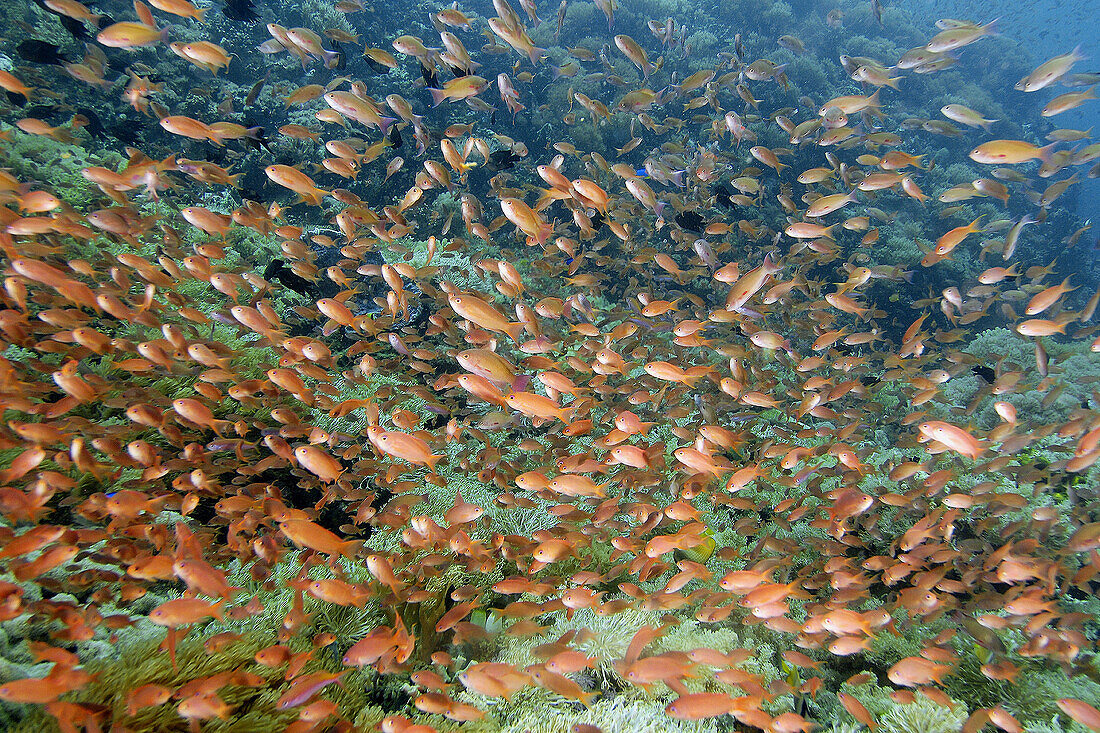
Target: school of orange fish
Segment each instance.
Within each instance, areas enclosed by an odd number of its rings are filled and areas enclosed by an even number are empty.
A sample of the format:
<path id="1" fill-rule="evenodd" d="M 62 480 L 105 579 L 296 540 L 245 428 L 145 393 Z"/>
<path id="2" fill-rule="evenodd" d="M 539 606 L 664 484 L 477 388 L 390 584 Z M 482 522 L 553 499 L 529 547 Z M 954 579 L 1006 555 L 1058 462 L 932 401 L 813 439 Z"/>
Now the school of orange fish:
<path id="1" fill-rule="evenodd" d="M 1090 514 L 1096 484 L 1084 479 L 1069 489 L 1078 511 L 1028 510 L 1028 495 L 1098 474 L 1100 413 L 1087 404 L 1056 425 L 1015 413 L 1013 394 L 1061 389 L 1042 338 L 1100 343 L 1093 321 L 1098 301 L 1018 254 L 1017 243 L 1079 176 L 1034 189 L 1040 180 L 1100 159 L 1087 134 L 1042 145 L 988 135 L 992 121 L 959 103 L 943 107 L 943 116 L 987 137 L 969 154 L 990 176 L 947 191 L 922 191 L 923 156 L 902 152 L 903 136 L 881 126 L 904 74 L 939 72 L 992 28 L 944 19 L 936 35 L 888 68 L 871 59 L 842 59 L 860 94 L 808 101 L 789 116 L 758 111 L 761 89 L 785 82 L 782 68 L 765 58 L 748 62 L 740 42 L 707 69 L 676 80 L 683 31 L 673 20 L 650 22 L 651 39 L 608 38 L 639 69 L 641 87 L 604 101 L 571 92 L 566 124 L 586 125 L 629 114 L 632 138 L 617 156 L 653 148 L 640 167 L 562 142 L 541 151 L 468 123 L 435 134 L 406 98 L 344 75 L 288 93 L 286 105 L 313 105 L 320 128 L 288 124 L 281 134 L 315 140 L 326 177 L 387 179 L 406 163 L 386 148 L 390 127 L 413 131 L 422 168 L 400 201 L 364 201 L 347 188 L 319 186 L 304 164 L 266 166 L 267 179 L 297 195 L 296 204 L 248 201 L 229 213 L 186 204 L 193 191 L 233 189 L 235 176 L 215 163 L 129 151 L 123 170 L 84 169 L 112 205 L 81 213 L 41 186 L 0 172 L 4 275 L 0 365 L 1 447 L 11 457 L 0 472 L 0 619 L 53 619 L 49 641 L 27 642 L 49 674 L 0 684 L 0 700 L 43 706 L 65 730 L 138 730 L 127 716 L 167 704 L 193 729 L 236 713 L 218 694 L 228 686 L 280 687 L 277 710 L 298 713 L 286 731 L 350 730 L 353 716 L 324 697 L 353 668 L 404 677 L 419 688 L 408 710 L 382 721 L 386 733 L 435 731 L 432 720 L 473 721 L 486 714 L 456 691 L 506 698 L 532 685 L 590 707 L 608 692 L 584 686 L 580 674 L 601 664 L 666 703 L 665 714 L 681 721 L 731 716 L 745 728 L 788 733 L 828 722 L 764 708 L 778 694 L 822 695 L 817 665 L 866 652 L 877 637 L 953 613 L 961 622 L 886 672 L 901 703 L 920 695 L 951 706 L 940 685 L 955 671 L 957 635 L 986 648 L 983 675 L 1013 685 L 1018 660 L 1040 658 L 1069 670 L 1092 654 L 1086 614 L 1066 612 L 1058 600 L 1072 586 L 1092 595 L 1100 566 L 1100 524 Z M 285 584 L 294 599 L 273 644 L 256 654 L 254 665 L 174 687 L 150 682 L 128 691 L 125 714 L 79 700 L 91 677 L 81 665 L 80 644 L 135 624 L 161 626 L 173 665 L 180 640 L 201 637 L 215 655 L 234 635 L 204 638 L 205 624 L 261 614 L 263 603 L 226 579 L 232 559 L 271 589 L 280 562 L 301 567 Z M 484 64 L 504 67 L 494 86 L 512 115 L 540 101 L 527 68 L 547 63 L 529 33 L 539 21 L 534 3 L 494 0 L 496 18 L 476 19 L 451 6 L 431 15 L 441 43 L 406 35 L 365 54 L 383 68 L 409 62 L 460 74 L 430 90 L 432 104 L 488 109 L 493 84 L 465 47 L 487 23 Z M 892 323 L 860 294 L 872 281 L 906 277 L 900 268 L 863 267 L 836 242 L 871 247 L 891 202 L 1011 197 L 1030 200 L 1034 214 L 929 231 L 924 268 L 981 245 L 987 269 L 915 305 L 909 323 Z M 946 383 L 974 365 L 951 346 L 981 319 L 997 319 L 1035 346 L 1035 363 L 1020 371 L 1000 367 L 983 393 L 1002 421 L 987 432 L 933 410 Z M 739 670 L 752 648 L 647 653 L 647 646 L 676 624 L 763 625 L 788 643 L 783 659 L 806 674 L 798 689 Z M 136 0 L 134 17 L 99 30 L 100 45 L 169 51 L 215 75 L 235 60 L 214 42 L 169 43 L 165 24 L 203 17 L 187 0 Z M 637 608 L 667 613 L 660 628 L 642 627 L 621 660 L 590 657 L 575 648 L 584 631 L 545 640 L 548 618 L 587 609 L 606 616 Z M 167 133 L 217 147 L 255 134 L 241 124 L 173 115 L 156 101 L 159 87 L 132 70 L 124 98 Z M 340 292 L 285 313 L 275 306 L 280 289 L 238 245 L 245 228 L 272 240 L 298 277 L 335 283 Z M 310 635 L 319 604 L 359 607 L 380 603 L 389 620 L 340 650 L 342 672 L 320 663 L 331 637 Z M 331 68 L 335 59 L 316 30 L 273 25 L 261 51 Z M 531 637 L 543 662 L 526 668 L 455 654 L 496 634 Z M 1029 93 L 1070 81 L 1077 51 L 1046 61 L 1016 87 Z M 536 509 L 549 527 L 524 535 L 499 533 L 490 515 Z M 971 709 L 966 729 L 1023 730 L 1006 708 Z M 495 507 L 472 504 L 444 477 L 461 475 L 496 488 Z M 503 149 L 518 165 L 476 192 L 467 180 Z M 713 212 L 719 183 L 734 187 L 728 206 L 691 231 L 673 220 L 685 211 Z M 426 587 L 452 565 L 489 580 L 435 592 Z M 1100 711 L 1068 697 L 1056 703 L 1069 718 L 1100 731 Z M 595 55 L 576 49 L 553 83 L 602 67 Z M 1041 112 L 1050 117 L 1092 100 L 1091 89 L 1057 95 Z M 816 535 L 816 561 L 796 564 L 795 524 Z M 718 145 L 678 149 L 669 135 L 691 125 Z M 176 596 L 135 617 L 124 609 L 154 588 Z M 746 538 L 745 550 L 716 545 L 713 525 L 721 520 Z M 285 475 L 316 503 L 294 507 L 270 476 Z M 450 191 L 462 223 L 429 215 L 432 199 Z M 1017 458 L 1038 440 L 1062 458 L 1043 467 Z M 95 15 L 76 0 L 45 0 L 49 8 L 81 21 Z M 876 725 L 859 700 L 841 691 L 838 701 L 861 724 Z M 66 133 L 29 117 L 5 135 Z M 764 198 L 777 199 L 787 220 L 766 221 L 753 212 Z M 453 496 L 444 514 L 424 515 L 426 494 Z M 35 97 L 14 72 L 0 71 L 4 90 Z M 883 460 L 880 429 L 910 460 Z M 897 415 L 873 400 L 887 387 L 901 395 Z M 73 77 L 103 78 L 93 51 Z M 753 144 L 781 129 L 794 150 Z M 611 283 L 625 284 L 623 303 L 596 298 Z M 454 273 L 434 262 L 467 256 L 471 271 Z M 338 248 L 339 264 L 318 268 L 316 251 Z M 769 506 L 754 498 L 765 485 L 786 498 Z M 1010 654 L 999 637 L 1009 629 L 1023 640 Z M 477 612 L 504 620 L 499 631 L 474 620 Z M 904 532 L 883 537 L 882 511 Z M 290 321 L 313 324 L 307 335 L 290 336 Z M 384 551 L 371 543 L 381 535 L 400 539 Z M 262 668 L 286 670 L 283 680 L 256 675 Z M 48 599 L 78 589 L 82 603 Z M 99 569 L 64 572 L 89 557 Z M 316 233 L 323 216 L 341 236 Z M 595 0 L 612 25 L 612 0 Z M 467 292 L 448 278 L 484 283 Z M 385 250 L 387 265 L 364 260 Z"/>

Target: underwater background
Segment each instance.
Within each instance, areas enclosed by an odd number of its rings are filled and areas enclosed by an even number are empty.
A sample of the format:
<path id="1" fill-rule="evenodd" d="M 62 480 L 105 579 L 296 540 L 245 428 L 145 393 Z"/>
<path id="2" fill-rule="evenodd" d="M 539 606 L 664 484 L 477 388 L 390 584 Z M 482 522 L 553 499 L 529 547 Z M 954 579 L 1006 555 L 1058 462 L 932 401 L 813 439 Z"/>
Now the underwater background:
<path id="1" fill-rule="evenodd" d="M 0 729 L 15 731 L 503 731 L 517 733 L 1100 731 L 1100 503 L 1100 275 L 1097 2 L 972 2 L 605 0 L 433 2 L 226 0 L 0 0 Z"/>
<path id="2" fill-rule="evenodd" d="M 929 2 L 916 4 L 910 8 L 916 17 L 929 22 L 953 13 L 962 13 L 972 17 L 1003 18 L 1005 25 L 1019 30 L 1012 34 L 1022 53 L 1048 58 L 1075 47 L 1080 47 L 1081 53 L 1090 59 L 1096 59 L 1100 50 L 1100 42 L 1089 21 L 1078 22 L 1067 20 L 1071 18 L 1094 19 L 1100 14 L 1100 4 L 1095 2 L 1071 3 L 1024 3 L 1007 6 L 984 2 L 962 3 Z M 1095 179 L 1085 179 L 1078 195 L 1077 213 L 1084 220 L 1091 218 L 1100 200 L 1100 192 Z M 1095 106 L 1082 106 L 1066 113 L 1064 119 L 1068 125 L 1080 129 L 1090 129 L 1100 122 L 1100 113 Z"/>

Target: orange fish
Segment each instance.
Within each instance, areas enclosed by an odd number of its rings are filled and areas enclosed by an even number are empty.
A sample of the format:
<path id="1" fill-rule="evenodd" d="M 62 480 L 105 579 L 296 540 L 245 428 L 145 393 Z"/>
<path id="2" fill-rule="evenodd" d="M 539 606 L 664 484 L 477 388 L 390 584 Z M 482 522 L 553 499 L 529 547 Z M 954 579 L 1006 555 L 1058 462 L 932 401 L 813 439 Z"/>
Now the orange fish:
<path id="1" fill-rule="evenodd" d="M 167 40 L 168 28 L 159 29 L 141 23 L 129 22 L 118 22 L 107 27 L 98 33 L 96 39 L 101 45 L 117 48 L 132 48 L 150 45 Z"/>
<path id="2" fill-rule="evenodd" d="M 998 140 L 981 144 L 973 149 L 968 156 L 977 163 L 997 165 L 1016 164 L 1035 159 L 1047 160 L 1052 153 L 1057 143 L 1053 143 L 1045 147 L 1039 147 L 1021 140 Z"/>
<path id="3" fill-rule="evenodd" d="M 160 120 L 161 127 L 174 134 L 198 140 L 208 140 L 219 146 L 224 146 L 223 139 L 224 135 L 220 134 L 210 126 L 204 123 L 185 116 L 167 116 Z"/>
<path id="4" fill-rule="evenodd" d="M 152 623 L 162 626 L 175 627 L 193 624 L 205 618 L 222 618 L 225 599 L 220 600 L 212 604 L 201 599 L 189 598 L 181 598 L 162 603 L 151 611 L 147 616 Z"/>
<path id="5" fill-rule="evenodd" d="M 528 241 L 542 245 L 548 239 L 554 228 L 552 224 L 546 222 L 526 204 L 522 200 L 515 198 L 503 198 L 500 203 L 502 209 L 506 217 L 519 229 L 528 236 Z"/>
<path id="6" fill-rule="evenodd" d="M 329 191 L 325 191 L 317 187 L 311 178 L 293 167 L 280 164 L 276 164 L 265 167 L 265 173 L 271 181 L 298 194 L 299 200 L 314 205 L 320 206 L 322 202 L 322 197 L 331 195 Z"/>
<path id="7" fill-rule="evenodd" d="M 929 439 L 934 440 L 975 461 L 984 453 L 985 449 L 979 440 L 960 428 L 941 421 L 930 421 L 919 424 L 919 429 L 922 435 Z"/>
<path id="8" fill-rule="evenodd" d="M 965 239 L 968 234 L 981 231 L 978 224 L 982 217 L 980 216 L 966 226 L 954 228 L 943 235 L 938 239 L 933 251 L 939 256 L 943 257 L 950 253 L 955 247 Z"/>
<path id="9" fill-rule="evenodd" d="M 428 444 L 416 436 L 398 431 L 388 431 L 376 426 L 371 426 L 367 428 L 368 439 L 382 452 L 407 461 L 415 465 L 423 465 L 434 471 L 436 463 L 446 456 L 432 454 Z"/>
<path id="10" fill-rule="evenodd" d="M 284 535 L 298 546 L 332 556 L 342 555 L 351 558 L 355 557 L 362 543 L 352 540 L 342 540 L 332 532 L 310 521 L 303 519 L 287 519 L 279 523 L 279 529 Z"/>
<path id="11" fill-rule="evenodd" d="M 491 331 L 507 333 L 512 339 L 518 343 L 525 324 L 517 322 L 513 323 L 507 321 L 503 314 L 492 305 L 473 294 L 452 294 L 448 294 L 448 302 L 457 314 L 477 325 Z"/>
<path id="12" fill-rule="evenodd" d="M 951 666 L 939 664 L 923 657 L 908 657 L 896 663 L 887 671 L 887 675 L 891 682 L 907 687 L 915 687 L 932 683 L 942 683 L 942 678 L 951 672 Z"/>
<path id="13" fill-rule="evenodd" d="M 510 392 L 505 398 L 506 405 L 530 417 L 534 417 L 551 419 L 556 418 L 567 424 L 571 423 L 576 413 L 576 408 L 559 406 L 556 402 L 545 396 L 527 392 Z"/>
<path id="14" fill-rule="evenodd" d="M 1075 721 L 1094 731 L 1100 731 L 1100 711 L 1088 703 L 1076 699 L 1068 698 L 1063 698 L 1056 701 L 1059 708 L 1068 716 Z M 2 695 L 2 688 L 0 688 L 0 695 Z"/>

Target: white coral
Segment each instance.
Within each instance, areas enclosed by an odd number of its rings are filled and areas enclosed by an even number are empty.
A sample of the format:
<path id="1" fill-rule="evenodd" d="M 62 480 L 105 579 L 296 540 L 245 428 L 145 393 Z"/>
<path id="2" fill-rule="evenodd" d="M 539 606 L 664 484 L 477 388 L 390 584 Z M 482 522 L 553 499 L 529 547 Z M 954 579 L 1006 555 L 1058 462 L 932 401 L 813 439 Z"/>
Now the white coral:
<path id="1" fill-rule="evenodd" d="M 958 704 L 951 710 L 920 696 L 912 703 L 903 705 L 895 703 L 887 712 L 880 717 L 878 731 L 882 733 L 958 733 L 967 719 L 966 707 Z"/>

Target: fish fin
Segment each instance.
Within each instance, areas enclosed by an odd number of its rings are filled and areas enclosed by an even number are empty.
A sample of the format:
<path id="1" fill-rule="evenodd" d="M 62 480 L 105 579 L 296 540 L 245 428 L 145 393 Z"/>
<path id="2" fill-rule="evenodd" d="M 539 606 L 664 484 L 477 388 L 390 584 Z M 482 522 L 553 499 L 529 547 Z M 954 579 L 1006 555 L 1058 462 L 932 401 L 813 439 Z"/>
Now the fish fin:
<path id="1" fill-rule="evenodd" d="M 523 334 L 524 324 L 521 322 L 506 323 L 505 329 L 506 333 L 511 337 L 514 342 L 521 343 L 521 339 Z"/>
<path id="2" fill-rule="evenodd" d="M 359 540 L 349 540 L 341 543 L 341 547 L 340 554 L 351 559 L 355 558 L 363 547 L 363 542 Z"/>
<path id="3" fill-rule="evenodd" d="M 545 49 L 537 47 L 532 45 L 528 51 L 529 58 L 533 66 L 537 66 L 540 59 L 548 55 Z"/>
<path id="4" fill-rule="evenodd" d="M 538 232 L 538 237 L 535 238 L 538 244 L 542 245 L 550 237 L 554 230 L 556 219 L 554 223 L 546 223 L 540 226 Z"/>
<path id="5" fill-rule="evenodd" d="M 433 107 L 437 107 L 447 99 L 446 91 L 440 89 L 429 87 L 428 89 L 433 101 Z"/>
<path id="6" fill-rule="evenodd" d="M 379 121 L 379 129 L 383 136 L 387 135 L 390 128 L 393 124 L 397 122 L 398 119 L 384 116 L 380 116 Z"/>
<path id="7" fill-rule="evenodd" d="M 690 375 L 685 373 L 682 379 L 683 383 L 687 385 L 690 388 L 694 388 L 699 379 L 701 379 L 703 375 Z"/>

